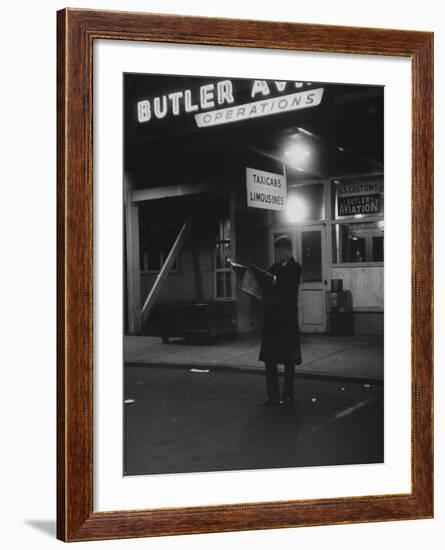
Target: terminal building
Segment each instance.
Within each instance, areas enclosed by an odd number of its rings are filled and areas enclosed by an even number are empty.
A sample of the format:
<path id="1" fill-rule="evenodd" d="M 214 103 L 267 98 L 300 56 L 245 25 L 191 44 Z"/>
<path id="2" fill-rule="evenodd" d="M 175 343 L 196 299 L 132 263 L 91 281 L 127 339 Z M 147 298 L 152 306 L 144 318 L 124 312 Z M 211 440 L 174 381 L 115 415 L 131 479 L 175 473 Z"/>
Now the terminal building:
<path id="1" fill-rule="evenodd" d="M 239 289 L 239 281 L 227 259 L 268 269 L 274 261 L 273 241 L 283 233 L 292 239 L 294 256 L 302 267 L 299 301 L 300 332 L 383 335 L 384 277 L 383 86 L 196 77 L 126 74 L 124 78 L 124 264 L 125 268 L 124 315 L 126 334 L 155 334 L 166 340 L 173 336 L 232 336 L 260 331 L 262 324 L 262 304 Z"/>

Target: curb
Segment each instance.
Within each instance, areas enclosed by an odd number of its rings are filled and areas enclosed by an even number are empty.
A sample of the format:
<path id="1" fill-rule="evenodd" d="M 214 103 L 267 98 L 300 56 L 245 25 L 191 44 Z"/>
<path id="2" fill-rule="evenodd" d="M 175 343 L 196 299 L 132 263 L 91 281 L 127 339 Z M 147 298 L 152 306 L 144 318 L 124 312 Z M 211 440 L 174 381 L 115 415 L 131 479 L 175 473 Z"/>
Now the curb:
<path id="1" fill-rule="evenodd" d="M 188 370 L 193 368 L 200 369 L 204 369 L 222 371 L 237 372 L 241 371 L 245 374 L 260 374 L 264 375 L 264 367 L 255 367 L 243 365 L 235 365 L 215 364 L 206 366 L 202 364 L 164 363 L 128 362 L 124 362 L 125 367 L 139 367 L 143 366 L 153 368 L 170 368 Z M 295 371 L 295 376 L 301 378 L 335 381 L 347 381 L 355 383 L 367 383 L 382 386 L 384 385 L 384 380 L 370 377 L 342 374 L 337 374 L 321 372 L 310 372 L 296 368 Z"/>

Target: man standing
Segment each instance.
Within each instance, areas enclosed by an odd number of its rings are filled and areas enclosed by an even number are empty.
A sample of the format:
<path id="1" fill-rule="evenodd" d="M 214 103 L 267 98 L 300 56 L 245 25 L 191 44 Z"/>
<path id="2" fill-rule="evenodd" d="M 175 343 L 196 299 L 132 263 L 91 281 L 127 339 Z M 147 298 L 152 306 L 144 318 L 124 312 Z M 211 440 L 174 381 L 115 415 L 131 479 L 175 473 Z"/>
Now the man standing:
<path id="1" fill-rule="evenodd" d="M 287 236 L 281 236 L 274 241 L 277 262 L 272 265 L 269 271 L 274 277 L 264 287 L 263 293 L 264 309 L 264 318 L 261 349 L 259 355 L 259 360 L 265 363 L 267 398 L 263 405 L 267 406 L 280 404 L 287 405 L 293 403 L 295 366 L 302 363 L 301 355 L 298 318 L 298 291 L 301 274 L 301 265 L 292 257 L 292 240 Z M 279 382 L 277 364 L 283 364 L 285 369 L 283 395 L 284 400 L 280 401 Z"/>

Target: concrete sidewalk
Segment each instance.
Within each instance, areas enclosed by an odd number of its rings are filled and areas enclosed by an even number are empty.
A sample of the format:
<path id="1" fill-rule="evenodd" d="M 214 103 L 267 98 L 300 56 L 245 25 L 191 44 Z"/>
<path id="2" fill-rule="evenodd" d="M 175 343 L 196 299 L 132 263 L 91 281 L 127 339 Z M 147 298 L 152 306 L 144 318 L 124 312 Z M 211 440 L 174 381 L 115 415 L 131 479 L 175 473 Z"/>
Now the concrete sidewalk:
<path id="1" fill-rule="evenodd" d="M 188 342 L 182 339 L 171 340 L 169 344 L 164 344 L 159 337 L 125 336 L 124 343 L 124 360 L 126 364 L 149 364 L 153 365 L 205 369 L 241 369 L 254 372 L 264 372 L 264 364 L 258 361 L 260 342 L 259 334 L 205 343 Z M 305 376 L 378 382 L 383 382 L 383 337 L 343 337 L 320 334 L 301 334 L 303 363 L 297 367 L 296 373 Z"/>

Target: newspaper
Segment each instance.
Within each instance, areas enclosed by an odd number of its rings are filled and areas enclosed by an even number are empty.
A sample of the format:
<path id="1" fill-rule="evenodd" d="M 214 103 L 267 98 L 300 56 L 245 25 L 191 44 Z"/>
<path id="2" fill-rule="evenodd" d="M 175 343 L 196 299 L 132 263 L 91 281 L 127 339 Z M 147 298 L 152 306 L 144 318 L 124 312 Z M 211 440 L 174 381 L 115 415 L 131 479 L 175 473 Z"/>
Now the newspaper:
<path id="1" fill-rule="evenodd" d="M 264 287 L 271 284 L 274 280 L 274 276 L 268 272 L 252 264 L 251 266 L 246 266 L 233 261 L 229 257 L 227 261 L 231 266 L 240 279 L 240 290 L 252 296 L 259 301 L 263 301 L 264 293 Z"/>

